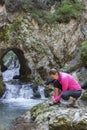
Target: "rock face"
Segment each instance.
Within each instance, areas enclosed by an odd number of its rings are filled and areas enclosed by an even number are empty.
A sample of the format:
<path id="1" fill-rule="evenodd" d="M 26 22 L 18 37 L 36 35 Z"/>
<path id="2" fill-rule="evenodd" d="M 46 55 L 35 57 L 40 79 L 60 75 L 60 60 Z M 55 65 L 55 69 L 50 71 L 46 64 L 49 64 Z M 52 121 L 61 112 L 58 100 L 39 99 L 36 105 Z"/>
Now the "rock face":
<path id="1" fill-rule="evenodd" d="M 6 25 L 5 29 L 3 30 L 4 32 L 2 35 L 2 40 L 0 43 L 0 50 L 9 48 L 18 48 L 23 51 L 25 57 L 28 63 L 28 65 L 31 71 L 32 72 L 30 76 L 32 77 L 32 82 L 35 81 L 39 82 L 46 79 L 47 75 L 47 70 L 48 72 L 49 67 L 63 67 L 65 63 L 69 61 L 73 58 L 74 58 L 77 53 L 76 49 L 77 49 L 80 44 L 84 39 L 83 33 L 81 31 L 81 23 L 75 20 L 71 20 L 70 23 L 66 24 L 60 24 L 56 23 L 51 25 L 45 25 L 41 28 L 40 29 L 36 22 L 34 20 L 33 22 L 28 14 L 26 15 L 28 16 L 19 16 L 15 17 L 15 20 L 13 24 L 10 24 Z M 3 40 L 4 38 L 4 42 Z"/>
<path id="2" fill-rule="evenodd" d="M 28 67 L 30 71 L 26 72 L 28 73 L 29 81 L 32 82 L 39 84 L 43 84 L 43 81 L 46 80 L 47 76 L 47 71 L 48 73 L 49 68 L 54 67 L 58 68 L 64 67 L 65 63 L 67 63 L 74 59 L 78 53 L 79 47 L 84 40 L 86 40 L 86 20 L 87 22 L 86 14 L 86 10 L 85 10 L 82 16 L 82 20 L 80 21 L 79 21 L 72 19 L 69 23 L 65 24 L 63 23 L 60 24 L 56 22 L 50 25 L 46 24 L 45 24 L 41 27 L 37 24 L 35 20 L 31 18 L 30 13 L 25 12 L 27 13 L 26 14 L 22 12 L 21 14 L 17 13 L 13 15 L 14 14 L 5 13 L 4 18 L 7 18 L 8 20 L 6 23 L 0 30 L 0 58 L 2 61 L 3 57 L 2 55 L 3 49 L 7 51 L 8 48 L 12 49 L 11 50 L 15 48 L 20 49 L 23 53 L 27 63 Z M 3 6 L 3 15 L 5 11 L 5 6 Z M 3 20 L 3 16 L 1 17 Z M 19 58 L 20 60 L 20 55 Z M 76 62 L 76 64 L 75 67 L 77 64 Z"/>
<path id="3" fill-rule="evenodd" d="M 64 105 L 63 104 L 59 106 L 60 105 L 57 105 L 49 107 L 49 105 L 48 105 L 50 101 L 45 101 L 45 102 L 36 106 L 30 111 L 28 112 L 24 115 L 17 119 L 16 120 L 13 124 L 15 125 L 15 128 L 13 127 L 14 129 L 11 130 L 20 130 L 20 127 L 18 126 L 21 126 L 21 130 L 25 130 L 23 129 L 25 124 L 26 124 L 29 126 L 31 120 L 32 120 L 34 125 L 32 126 L 32 130 L 34 129 L 35 130 L 62 130 L 60 129 L 65 130 L 70 130 L 68 129 L 74 130 L 78 130 L 78 129 L 82 130 L 86 130 L 87 128 L 87 107 L 82 105 L 79 109 L 73 108 L 68 108 Z M 26 126 L 26 128 L 27 130 L 31 127 L 27 127 L 28 126 L 27 125 Z"/>
<path id="4" fill-rule="evenodd" d="M 0 28 L 4 26 L 6 24 L 7 14 L 6 10 L 5 5 L 0 5 Z"/>

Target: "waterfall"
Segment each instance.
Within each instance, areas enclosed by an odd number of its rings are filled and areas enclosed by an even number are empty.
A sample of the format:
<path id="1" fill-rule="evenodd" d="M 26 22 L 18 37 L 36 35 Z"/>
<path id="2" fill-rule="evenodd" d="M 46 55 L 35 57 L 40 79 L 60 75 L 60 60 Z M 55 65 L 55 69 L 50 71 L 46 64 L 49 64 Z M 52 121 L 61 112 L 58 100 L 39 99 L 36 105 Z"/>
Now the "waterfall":
<path id="1" fill-rule="evenodd" d="M 42 99 L 45 99 L 44 88 L 45 87 L 39 86 L 39 91 Z"/>
<path id="2" fill-rule="evenodd" d="M 20 73 L 19 71 L 20 69 L 20 64 L 18 59 L 13 58 L 9 58 L 9 61 L 7 61 L 3 64 L 8 68 L 5 72 L 3 72 L 2 76 L 3 74 L 3 79 L 5 86 L 6 89 L 4 94 L 2 98 L 0 100 L 0 117 L 3 117 L 1 118 L 0 119 L 0 128 L 2 129 L 9 130 L 10 124 L 12 121 L 13 120 L 17 118 L 18 117 L 23 114 L 34 106 L 44 101 L 41 99 L 45 99 L 44 92 L 44 87 L 35 85 L 36 84 L 23 83 L 18 79 L 14 79 L 14 77 L 18 77 Z M 6 58 L 7 60 L 7 57 Z"/>
<path id="3" fill-rule="evenodd" d="M 5 86 L 6 88 L 5 92 L 2 98 L 5 99 L 22 99 L 20 98 L 25 99 L 33 99 L 31 98 L 35 99 L 39 98 L 41 99 L 45 99 L 44 92 L 44 88 L 41 86 L 39 86 L 27 83 L 21 83 L 20 80 L 16 79 L 12 79 L 13 77 L 14 76 L 18 74 L 18 68 L 13 68 L 15 69 L 5 71 L 3 74 Z M 33 87 L 34 86 L 36 87 Z"/>
<path id="4" fill-rule="evenodd" d="M 7 82 L 5 83 L 6 89 L 6 90 L 2 98 L 5 99 L 11 99 L 9 100 L 14 99 L 34 99 L 32 98 L 37 99 L 39 97 L 36 95 L 37 91 L 39 96 L 40 99 L 45 99 L 44 92 L 44 88 L 40 86 L 36 88 L 38 89 L 37 90 L 36 92 L 33 91 L 32 86 L 31 84 L 21 84 L 19 81 L 15 80 L 15 82 L 9 81 L 11 82 Z"/>
<path id="5" fill-rule="evenodd" d="M 45 99 L 44 92 L 44 88 L 42 86 L 38 86 L 33 84 L 26 83 L 22 83 L 19 79 L 13 79 L 13 77 L 19 75 L 20 65 L 19 60 L 16 58 L 10 57 L 8 61 L 4 63 L 6 67 L 7 66 L 8 68 L 9 69 L 4 72 L 3 73 L 3 79 L 6 89 L 6 90 L 2 98 L 2 99 L 6 99 L 13 100 L 13 99 L 15 100 L 30 99 L 38 99 L 36 98 L 41 99 Z"/>

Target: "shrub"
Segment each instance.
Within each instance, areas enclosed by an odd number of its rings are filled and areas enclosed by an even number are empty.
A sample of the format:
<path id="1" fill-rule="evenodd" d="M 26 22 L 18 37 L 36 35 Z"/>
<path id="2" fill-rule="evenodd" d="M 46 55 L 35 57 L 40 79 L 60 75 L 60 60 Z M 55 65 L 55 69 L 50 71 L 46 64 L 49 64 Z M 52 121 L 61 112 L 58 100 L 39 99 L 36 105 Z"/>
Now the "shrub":
<path id="1" fill-rule="evenodd" d="M 31 13 L 32 18 L 33 18 L 41 25 L 43 25 L 45 23 L 49 23 L 50 24 L 56 21 L 57 22 L 61 22 L 59 23 L 66 22 L 67 23 L 68 22 L 72 19 L 76 19 L 80 17 L 81 16 L 81 12 L 82 12 L 84 8 L 83 4 L 79 3 L 80 2 L 72 3 L 72 4 L 69 2 L 70 3 L 66 2 L 68 3 L 63 5 L 63 6 L 56 8 L 56 10 L 53 14 L 48 10 L 37 9 Z M 69 1 L 71 0 L 67 0 Z"/>
<path id="2" fill-rule="evenodd" d="M 84 8 L 83 4 L 81 4 L 83 3 L 79 1 L 81 0 L 6 0 L 6 6 L 9 11 L 16 11 L 20 10 L 19 11 L 23 10 L 24 11 L 29 11 L 31 14 L 32 18 L 33 18 L 37 21 L 39 25 L 43 25 L 44 23 L 48 23 L 50 24 L 56 21 L 57 22 L 69 22 L 71 18 L 78 19 L 80 17 Z M 50 12 L 50 8 L 52 4 L 53 6 L 55 2 L 56 7 L 55 5 L 55 11 L 53 14 Z"/>
<path id="3" fill-rule="evenodd" d="M 87 41 L 84 41 L 81 45 L 81 59 L 84 64 L 87 65 Z"/>
<path id="4" fill-rule="evenodd" d="M 28 11 L 33 9 L 34 8 L 32 0 L 5 0 L 5 4 L 6 4 L 7 11 L 11 12 L 24 11 Z"/>
<path id="5" fill-rule="evenodd" d="M 6 26 L 4 28 L 0 30 L 0 41 L 4 41 L 8 43 L 9 39 L 10 39 L 9 34 L 8 28 L 10 27 Z"/>
<path id="6" fill-rule="evenodd" d="M 79 4 L 75 3 L 77 4 L 67 4 L 62 7 L 58 8 L 55 13 L 56 17 L 56 21 L 61 22 L 69 22 L 71 18 L 72 19 L 76 19 L 80 17 L 81 15 L 81 13 L 84 8 L 82 4 L 78 3 Z"/>

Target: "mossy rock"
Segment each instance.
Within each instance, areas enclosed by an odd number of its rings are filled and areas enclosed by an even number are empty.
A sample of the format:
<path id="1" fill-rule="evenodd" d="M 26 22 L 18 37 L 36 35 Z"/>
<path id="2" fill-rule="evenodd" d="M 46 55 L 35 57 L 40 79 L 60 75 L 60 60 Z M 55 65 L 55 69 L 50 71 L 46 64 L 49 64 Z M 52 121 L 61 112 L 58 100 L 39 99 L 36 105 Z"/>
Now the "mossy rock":
<path id="1" fill-rule="evenodd" d="M 48 51 L 44 44 L 42 43 L 40 43 L 36 41 L 36 42 L 31 43 L 29 44 L 29 48 L 35 52 L 36 54 L 37 56 L 38 54 L 38 58 L 41 57 L 42 59 L 43 55 L 44 57 L 46 53 L 47 55 L 47 51 Z"/>
<path id="2" fill-rule="evenodd" d="M 46 87 L 45 86 L 44 94 L 45 92 L 45 97 L 48 97 L 46 98 L 50 97 L 50 95 L 53 90 L 52 88 Z"/>
<path id="3" fill-rule="evenodd" d="M 0 96 L 1 98 L 4 93 L 5 91 L 4 83 L 3 85 L 2 77 L 0 77 Z"/>
<path id="4" fill-rule="evenodd" d="M 8 43 L 10 39 L 9 31 L 9 27 L 7 25 L 2 29 L 0 31 L 0 41 L 6 41 L 6 43 Z"/>
<path id="5" fill-rule="evenodd" d="M 87 65 L 87 41 L 84 41 L 81 45 L 81 59 L 83 63 L 83 64 Z"/>
<path id="6" fill-rule="evenodd" d="M 86 93 L 85 91 L 81 97 L 82 100 L 87 100 L 87 90 Z"/>

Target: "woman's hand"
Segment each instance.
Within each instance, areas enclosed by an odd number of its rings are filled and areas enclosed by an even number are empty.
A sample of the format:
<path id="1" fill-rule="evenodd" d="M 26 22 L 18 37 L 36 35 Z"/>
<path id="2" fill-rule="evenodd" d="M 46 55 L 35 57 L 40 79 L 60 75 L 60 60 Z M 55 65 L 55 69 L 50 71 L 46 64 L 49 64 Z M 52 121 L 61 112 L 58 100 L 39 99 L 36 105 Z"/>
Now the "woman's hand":
<path id="1" fill-rule="evenodd" d="M 55 103 L 59 102 L 60 101 L 60 97 L 59 96 L 53 99 L 54 104 Z"/>

